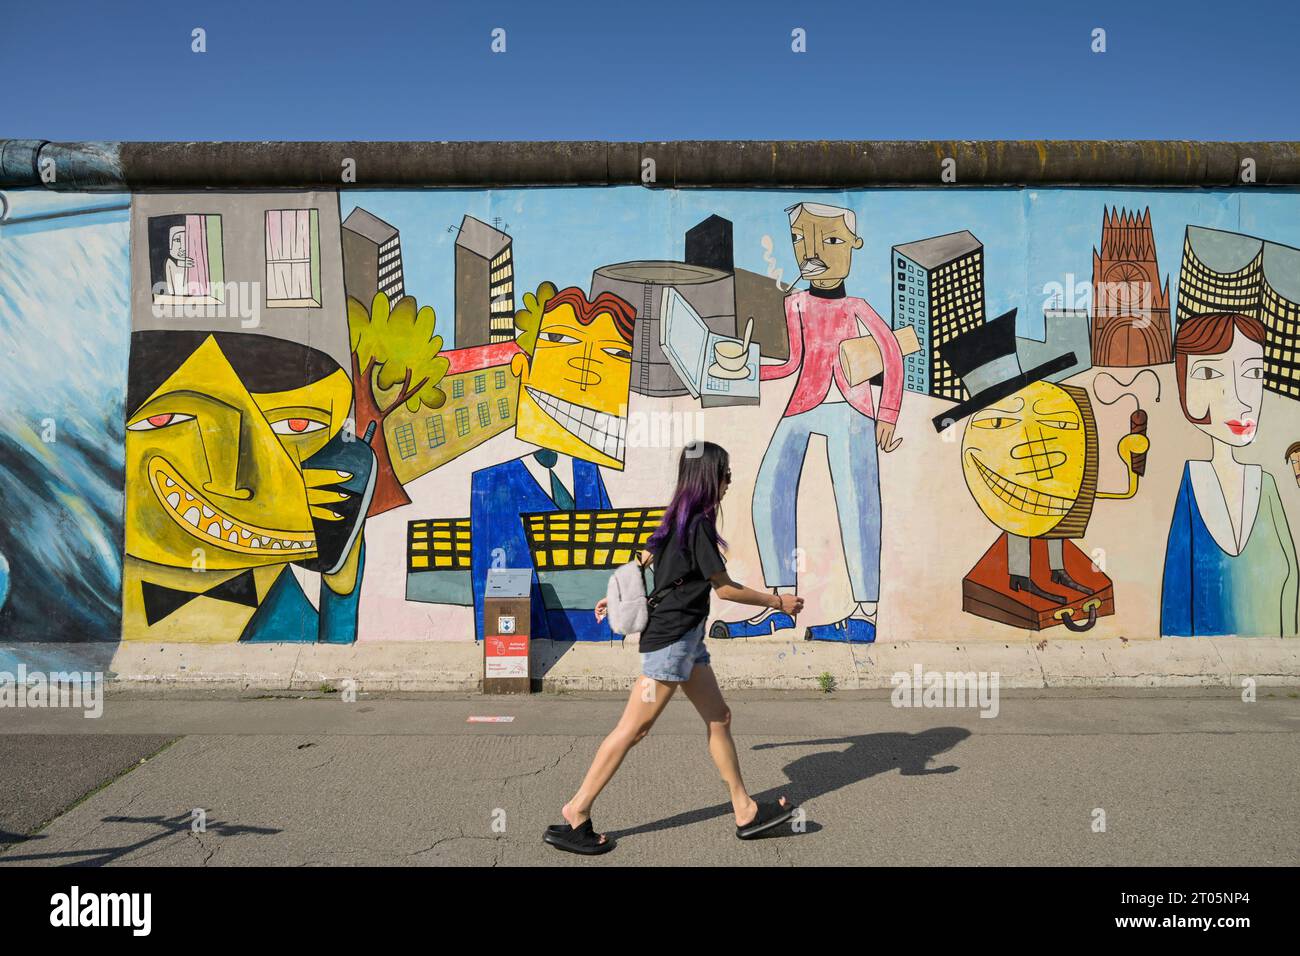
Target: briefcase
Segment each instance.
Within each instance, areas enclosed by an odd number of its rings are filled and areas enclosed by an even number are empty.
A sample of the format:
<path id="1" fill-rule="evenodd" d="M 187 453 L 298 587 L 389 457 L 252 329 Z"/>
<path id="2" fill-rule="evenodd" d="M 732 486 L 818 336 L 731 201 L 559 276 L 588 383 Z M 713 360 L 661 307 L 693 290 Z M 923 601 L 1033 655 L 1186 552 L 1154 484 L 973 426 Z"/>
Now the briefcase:
<path id="1" fill-rule="evenodd" d="M 981 617 L 1011 626 L 1037 631 L 1063 624 L 1066 614 L 1079 627 L 1086 627 L 1092 612 L 1098 617 L 1114 614 L 1113 585 L 1107 575 L 1094 566 L 1090 558 L 1068 539 L 1063 542 L 1064 569 L 1073 580 L 1093 590 L 1091 595 L 1081 595 L 1069 587 L 1051 582 L 1046 539 L 1031 539 L 1031 575 L 1033 582 L 1046 591 L 1067 596 L 1067 604 L 1058 604 L 1028 592 L 1011 590 L 1009 577 L 1007 535 L 1004 531 L 963 579 L 963 610 Z"/>

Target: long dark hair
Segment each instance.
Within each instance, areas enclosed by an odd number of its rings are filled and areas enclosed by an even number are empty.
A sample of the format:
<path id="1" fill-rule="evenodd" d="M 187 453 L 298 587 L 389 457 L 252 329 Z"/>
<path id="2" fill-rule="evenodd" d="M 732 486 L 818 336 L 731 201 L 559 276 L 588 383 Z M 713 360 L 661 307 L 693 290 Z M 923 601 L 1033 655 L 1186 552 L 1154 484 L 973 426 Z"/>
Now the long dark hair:
<path id="1" fill-rule="evenodd" d="M 729 453 L 719 445 L 705 441 L 696 441 L 685 446 L 679 459 L 677 486 L 661 523 L 648 540 L 646 548 L 657 557 L 670 537 L 674 535 L 682 548 L 686 547 L 688 528 L 697 517 L 703 517 L 713 526 L 716 522 L 723 481 L 729 474 Z M 724 548 L 727 543 L 718 536 L 717 543 Z"/>

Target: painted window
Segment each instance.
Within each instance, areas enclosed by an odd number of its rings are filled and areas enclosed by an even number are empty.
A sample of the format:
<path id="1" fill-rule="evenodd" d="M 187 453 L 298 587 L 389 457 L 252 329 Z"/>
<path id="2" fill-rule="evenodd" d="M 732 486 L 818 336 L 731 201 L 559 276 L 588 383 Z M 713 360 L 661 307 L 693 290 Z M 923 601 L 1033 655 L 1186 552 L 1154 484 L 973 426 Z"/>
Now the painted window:
<path id="1" fill-rule="evenodd" d="M 476 394 L 482 394 L 486 389 L 486 374 L 475 375 L 474 384 L 474 390 Z"/>
<path id="2" fill-rule="evenodd" d="M 430 416 L 426 420 L 426 428 L 429 447 L 437 447 L 443 444 L 445 440 L 445 436 L 443 423 L 441 415 Z"/>
<path id="3" fill-rule="evenodd" d="M 478 418 L 480 426 L 485 428 L 489 426 L 491 422 L 491 418 L 489 408 L 487 402 L 479 402 L 477 406 Z"/>
<path id="4" fill-rule="evenodd" d="M 456 378 L 452 384 L 452 398 L 462 398 L 464 395 L 464 383 L 463 379 Z"/>
<path id="5" fill-rule="evenodd" d="M 500 398 L 498 401 L 498 408 L 500 420 L 508 420 L 510 413 L 510 408 L 508 400 L 505 398 Z"/>
<path id="6" fill-rule="evenodd" d="M 463 437 L 469 434 L 470 428 L 469 412 L 467 408 L 458 408 L 456 411 L 456 417 L 457 433 L 459 437 Z"/>
<path id="7" fill-rule="evenodd" d="M 405 460 L 416 455 L 416 444 L 414 434 L 414 426 L 410 423 L 406 423 L 397 427 L 394 432 L 400 457 Z"/>
<path id="8" fill-rule="evenodd" d="M 321 262 L 318 213 L 317 209 L 293 209 L 289 210 L 268 210 L 265 215 L 266 299 L 268 307 L 304 307 L 319 308 L 321 304 Z"/>
<path id="9" fill-rule="evenodd" d="M 222 248 L 222 221 L 220 215 L 198 214 L 179 214 L 149 218 L 147 226 L 152 302 L 158 305 L 220 305 L 225 299 L 225 284 Z"/>

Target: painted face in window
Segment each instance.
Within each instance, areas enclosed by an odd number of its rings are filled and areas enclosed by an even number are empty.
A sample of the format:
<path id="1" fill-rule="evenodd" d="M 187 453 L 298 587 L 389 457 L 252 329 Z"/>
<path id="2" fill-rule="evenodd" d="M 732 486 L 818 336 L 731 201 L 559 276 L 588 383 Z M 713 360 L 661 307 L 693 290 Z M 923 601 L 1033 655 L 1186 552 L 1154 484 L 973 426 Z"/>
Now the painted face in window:
<path id="1" fill-rule="evenodd" d="M 1204 423 L 1194 423 L 1196 427 L 1218 441 L 1238 447 L 1250 444 L 1255 438 L 1263 395 L 1264 373 L 1263 345 L 1248 338 L 1235 331 L 1230 349 L 1219 355 L 1188 355 L 1185 389 L 1187 414 L 1192 418 L 1209 418 Z"/>
<path id="2" fill-rule="evenodd" d="M 1070 511 L 1081 493 L 1087 460 L 1087 439 L 1082 409 L 1070 394 L 1053 383 L 1037 382 L 974 414 L 967 424 L 962 443 L 963 472 L 969 490 L 984 514 L 1000 529 L 1027 537 L 1037 537 L 1054 529 Z"/>

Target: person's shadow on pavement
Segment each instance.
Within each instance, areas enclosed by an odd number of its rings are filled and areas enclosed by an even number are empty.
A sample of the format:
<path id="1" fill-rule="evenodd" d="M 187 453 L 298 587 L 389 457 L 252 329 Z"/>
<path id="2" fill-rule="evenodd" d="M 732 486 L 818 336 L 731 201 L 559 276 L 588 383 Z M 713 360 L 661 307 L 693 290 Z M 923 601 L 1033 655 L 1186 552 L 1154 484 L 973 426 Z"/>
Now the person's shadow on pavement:
<path id="1" fill-rule="evenodd" d="M 905 776 L 953 773 L 960 769 L 954 765 L 929 767 L 930 762 L 971 735 L 970 730 L 959 727 L 937 727 L 916 733 L 890 732 L 808 740 L 757 744 L 751 750 L 774 749 L 780 747 L 841 746 L 847 744 L 847 749 L 823 750 L 795 758 L 783 768 L 790 783 L 753 794 L 754 800 L 774 800 L 784 793 L 795 805 L 802 805 L 844 787 L 895 769 Z M 686 812 L 623 830 L 609 832 L 612 838 L 665 830 L 730 815 L 732 811 L 730 802 Z M 780 826 L 764 839 L 794 834 L 791 828 Z M 813 832 L 821 827 L 808 822 L 806 829 Z"/>

